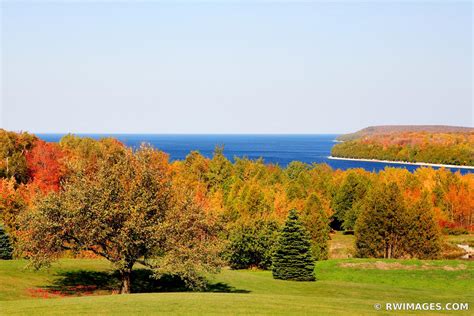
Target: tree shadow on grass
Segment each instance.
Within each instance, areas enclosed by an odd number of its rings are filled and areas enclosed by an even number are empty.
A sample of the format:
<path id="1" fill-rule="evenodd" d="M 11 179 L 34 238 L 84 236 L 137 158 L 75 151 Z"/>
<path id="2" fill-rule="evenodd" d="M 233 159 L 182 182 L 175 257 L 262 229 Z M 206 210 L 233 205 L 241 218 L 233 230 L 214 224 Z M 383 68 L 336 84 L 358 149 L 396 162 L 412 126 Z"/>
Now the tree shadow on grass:
<path id="1" fill-rule="evenodd" d="M 63 296 L 76 296 L 85 295 L 118 293 L 120 288 L 120 280 L 118 272 L 104 272 L 80 270 L 59 273 L 52 284 L 42 288 L 50 293 Z M 145 269 L 137 269 L 132 271 L 131 282 L 131 289 L 132 293 L 180 292 L 192 291 L 180 277 L 171 275 L 165 275 L 158 279 L 154 278 L 151 270 Z M 202 292 L 239 293 L 249 293 L 250 291 L 241 289 L 237 289 L 225 283 L 219 282 L 217 283 L 208 283 Z"/>

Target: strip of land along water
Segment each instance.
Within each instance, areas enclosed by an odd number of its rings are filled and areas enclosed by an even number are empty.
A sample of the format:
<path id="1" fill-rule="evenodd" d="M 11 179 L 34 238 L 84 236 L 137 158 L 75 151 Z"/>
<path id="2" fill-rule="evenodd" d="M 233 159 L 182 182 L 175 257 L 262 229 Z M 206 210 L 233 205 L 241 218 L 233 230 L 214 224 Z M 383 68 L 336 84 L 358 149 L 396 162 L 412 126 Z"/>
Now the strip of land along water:
<path id="1" fill-rule="evenodd" d="M 421 166 L 441 168 L 452 168 L 467 169 L 474 170 L 474 166 L 465 166 L 457 165 L 443 164 L 439 164 L 423 162 L 411 162 L 401 161 L 381 160 L 375 159 L 353 158 L 348 158 L 340 157 L 328 156 L 328 159 L 336 160 L 357 161 L 370 162 L 374 162 L 390 164 L 397 164 L 406 165 Z"/>

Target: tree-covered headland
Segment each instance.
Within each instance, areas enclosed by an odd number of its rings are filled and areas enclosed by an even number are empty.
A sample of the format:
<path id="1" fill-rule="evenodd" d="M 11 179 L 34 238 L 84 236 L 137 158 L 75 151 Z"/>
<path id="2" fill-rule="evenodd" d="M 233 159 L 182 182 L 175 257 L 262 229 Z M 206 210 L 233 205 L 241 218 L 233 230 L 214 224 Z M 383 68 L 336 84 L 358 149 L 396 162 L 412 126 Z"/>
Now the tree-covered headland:
<path id="1" fill-rule="evenodd" d="M 331 155 L 336 157 L 372 159 L 411 162 L 420 162 L 451 165 L 474 166 L 474 128 L 438 127 L 430 126 L 426 127 L 420 126 L 417 128 L 400 126 L 396 128 L 387 126 L 388 127 L 375 127 L 362 130 L 356 133 L 340 136 L 342 142 L 335 145 L 332 149 Z"/>

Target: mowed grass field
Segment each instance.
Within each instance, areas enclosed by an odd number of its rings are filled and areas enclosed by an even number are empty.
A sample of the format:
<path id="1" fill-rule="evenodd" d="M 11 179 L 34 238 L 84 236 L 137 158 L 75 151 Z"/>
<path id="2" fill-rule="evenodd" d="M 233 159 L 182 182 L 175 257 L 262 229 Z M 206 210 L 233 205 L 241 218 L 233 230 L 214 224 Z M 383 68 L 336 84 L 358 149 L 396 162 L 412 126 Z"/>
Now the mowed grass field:
<path id="1" fill-rule="evenodd" d="M 125 295 L 115 295 L 119 283 L 109 263 L 105 260 L 83 259 L 62 259 L 47 270 L 33 271 L 25 268 L 27 263 L 23 260 L 0 261 L 0 315 L 78 315 L 152 315 L 157 314 L 190 315 L 208 314 L 279 315 L 297 314 L 308 315 L 364 315 L 409 314 L 422 315 L 433 314 L 471 315 L 474 304 L 474 262 L 459 260 L 438 260 L 434 261 L 402 260 L 352 259 L 354 236 L 338 234 L 332 236 L 330 244 L 330 260 L 316 263 L 317 282 L 297 282 L 274 280 L 269 271 L 237 270 L 224 269 L 217 275 L 209 277 L 209 290 L 205 292 L 187 292 L 177 282 L 167 279 L 153 282 L 148 271 L 137 265 L 132 288 L 137 294 Z M 403 303 L 469 303 L 472 311 L 431 311 L 391 312 L 374 309 L 374 304 Z M 448 236 L 447 241 L 452 244 L 473 242 L 473 235 Z"/>
<path id="2" fill-rule="evenodd" d="M 317 282 L 297 282 L 274 280 L 269 271 L 235 271 L 223 269 L 221 273 L 211 278 L 211 292 L 163 292 L 123 295 L 114 295 L 107 288 L 111 271 L 110 265 L 105 260 L 83 259 L 62 259 L 48 270 L 37 272 L 24 269 L 26 262 L 22 260 L 0 261 L 0 315 L 72 315 L 77 314 L 100 315 L 128 315 L 177 314 L 188 315 L 211 314 L 258 314 L 275 315 L 296 314 L 319 315 L 344 315 L 389 314 L 388 312 L 374 310 L 374 305 L 389 302 L 433 302 L 437 303 L 466 302 L 474 309 L 474 262 L 453 260 L 426 261 L 412 260 L 342 259 L 335 259 L 316 263 Z M 73 290 L 63 297 L 54 291 L 61 287 Z M 440 312 L 405 312 L 405 314 L 436 315 Z M 472 315 L 472 311 L 442 312 L 457 315 Z M 100 285 L 96 288 L 80 287 L 81 283 L 89 286 L 95 282 Z"/>

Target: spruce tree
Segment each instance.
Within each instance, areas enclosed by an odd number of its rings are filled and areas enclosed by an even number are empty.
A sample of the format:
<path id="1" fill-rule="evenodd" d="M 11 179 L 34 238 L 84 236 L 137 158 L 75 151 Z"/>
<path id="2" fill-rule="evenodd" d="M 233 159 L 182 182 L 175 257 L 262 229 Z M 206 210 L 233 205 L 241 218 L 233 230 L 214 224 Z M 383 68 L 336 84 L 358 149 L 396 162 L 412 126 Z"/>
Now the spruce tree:
<path id="1" fill-rule="evenodd" d="M 8 260 L 12 259 L 13 251 L 9 237 L 4 228 L 1 224 L 0 227 L 0 259 L 4 260 Z"/>
<path id="2" fill-rule="evenodd" d="M 272 274 L 275 279 L 291 280 L 298 281 L 314 281 L 314 260 L 311 251 L 311 246 L 310 237 L 299 218 L 296 210 L 291 210 L 278 240 L 273 258 Z"/>

